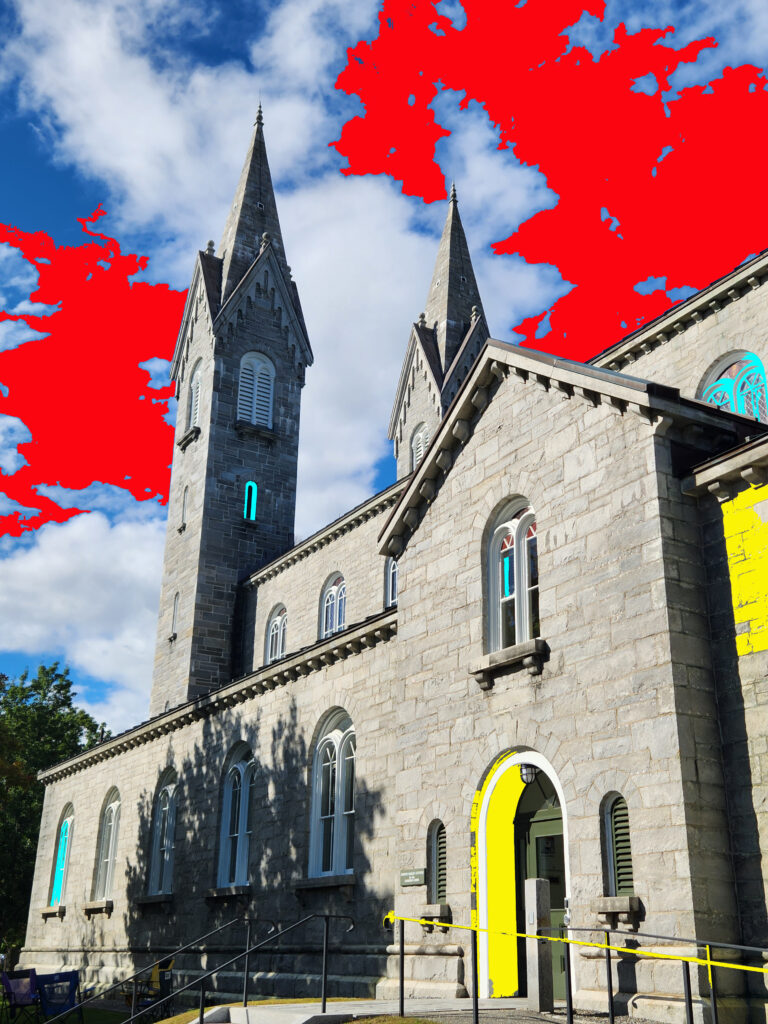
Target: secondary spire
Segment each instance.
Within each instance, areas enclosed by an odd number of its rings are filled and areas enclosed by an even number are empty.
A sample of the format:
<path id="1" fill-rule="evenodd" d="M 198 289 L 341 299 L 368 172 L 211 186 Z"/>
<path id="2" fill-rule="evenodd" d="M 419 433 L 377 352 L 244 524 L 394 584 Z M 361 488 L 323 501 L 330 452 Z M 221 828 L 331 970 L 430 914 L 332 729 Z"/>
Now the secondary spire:
<path id="1" fill-rule="evenodd" d="M 432 281 L 428 294 L 425 310 L 426 325 L 434 329 L 443 373 L 449 368 L 473 320 L 473 307 L 477 307 L 478 314 L 484 316 L 483 309 L 459 212 L 455 186 L 452 182 L 447 216 L 438 250 Z"/>

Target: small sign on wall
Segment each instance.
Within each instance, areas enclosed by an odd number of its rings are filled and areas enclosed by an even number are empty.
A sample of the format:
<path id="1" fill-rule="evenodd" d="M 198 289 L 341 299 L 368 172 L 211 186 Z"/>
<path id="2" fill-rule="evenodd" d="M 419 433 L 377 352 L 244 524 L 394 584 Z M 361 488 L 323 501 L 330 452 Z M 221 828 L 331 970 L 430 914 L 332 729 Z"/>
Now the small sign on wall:
<path id="1" fill-rule="evenodd" d="M 400 871 L 400 885 L 403 887 L 426 885 L 426 869 L 408 869 Z"/>

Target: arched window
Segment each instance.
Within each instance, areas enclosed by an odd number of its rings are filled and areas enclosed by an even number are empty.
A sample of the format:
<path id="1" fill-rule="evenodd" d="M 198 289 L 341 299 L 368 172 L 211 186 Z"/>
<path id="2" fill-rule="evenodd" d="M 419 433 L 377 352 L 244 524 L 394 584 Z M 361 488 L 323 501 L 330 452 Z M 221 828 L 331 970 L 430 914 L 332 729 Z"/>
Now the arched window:
<path id="1" fill-rule="evenodd" d="M 607 872 L 607 888 L 609 896 L 630 895 L 634 894 L 634 884 L 628 811 L 626 800 L 619 794 L 614 794 L 605 802 L 603 829 L 606 855 L 605 859 Z"/>
<path id="2" fill-rule="evenodd" d="M 58 906 L 63 902 L 66 885 L 66 880 L 69 856 L 71 845 L 74 814 L 73 805 L 70 803 L 65 806 L 59 826 L 50 901 L 50 906 Z"/>
<path id="3" fill-rule="evenodd" d="M 225 777 L 222 810 L 218 883 L 221 887 L 247 884 L 249 871 L 249 848 L 251 828 L 250 813 L 250 790 L 254 767 L 250 751 L 240 747 Z"/>
<path id="4" fill-rule="evenodd" d="M 183 532 L 186 528 L 187 524 L 189 493 L 189 486 L 185 486 L 182 498 L 181 521 L 179 527 L 179 532 Z"/>
<path id="5" fill-rule="evenodd" d="M 430 440 L 429 428 L 426 424 L 420 423 L 415 429 L 412 435 L 411 442 L 411 455 L 412 453 L 411 467 L 412 471 L 416 469 L 420 462 L 429 444 Z"/>
<path id="6" fill-rule="evenodd" d="M 168 640 L 175 640 L 177 636 L 178 619 L 180 599 L 180 594 L 177 592 L 174 596 L 173 602 L 172 617 L 171 632 Z"/>
<path id="7" fill-rule="evenodd" d="M 430 824 L 427 835 L 427 902 L 431 904 L 445 903 L 447 888 L 447 848 L 445 827 L 442 821 L 436 820 Z"/>
<path id="8" fill-rule="evenodd" d="M 754 353 L 743 353 L 736 358 L 730 357 L 716 366 L 714 373 L 710 375 L 710 381 L 702 388 L 702 399 L 726 410 L 755 418 L 764 423 L 768 422 L 768 403 L 766 397 L 766 374 L 761 360 Z"/>
<path id="9" fill-rule="evenodd" d="M 119 832 L 120 812 L 120 797 L 117 788 L 112 788 L 106 798 L 101 818 L 96 879 L 94 890 L 94 899 L 101 900 L 111 898 Z"/>
<path id="10" fill-rule="evenodd" d="M 283 658 L 286 652 L 287 613 L 284 606 L 280 606 L 272 612 L 268 623 L 266 641 L 265 663 L 270 664 Z"/>
<path id="11" fill-rule="evenodd" d="M 149 894 L 172 893 L 174 840 L 175 834 L 176 800 L 177 777 L 175 772 L 170 770 L 162 777 L 155 803 L 152 827 L 152 842 L 149 884 Z"/>
<path id="12" fill-rule="evenodd" d="M 187 428 L 190 429 L 200 425 L 201 372 L 201 362 L 199 359 L 190 378 L 187 420 Z"/>
<path id="13" fill-rule="evenodd" d="M 343 577 L 339 575 L 334 575 L 324 588 L 321 605 L 322 639 L 346 628 L 346 585 Z"/>
<path id="14" fill-rule="evenodd" d="M 273 400 L 275 373 L 274 364 L 265 356 L 256 352 L 245 353 L 241 360 L 238 386 L 237 419 L 242 420 L 271 429 L 273 422 Z"/>
<path id="15" fill-rule="evenodd" d="M 386 560 L 385 575 L 385 607 L 390 608 L 396 606 L 397 602 L 398 586 L 398 563 L 394 558 L 390 557 Z"/>
<path id="16" fill-rule="evenodd" d="M 521 501 L 507 505 L 498 518 L 491 533 L 488 551 L 488 626 L 489 648 L 492 652 L 540 636 L 537 537 L 535 513 Z"/>
<path id="17" fill-rule="evenodd" d="M 352 872 L 354 863 L 354 807 L 356 742 L 352 721 L 345 712 L 340 711 L 329 718 L 316 749 L 314 758 L 309 872 L 309 876 L 338 875 Z"/>

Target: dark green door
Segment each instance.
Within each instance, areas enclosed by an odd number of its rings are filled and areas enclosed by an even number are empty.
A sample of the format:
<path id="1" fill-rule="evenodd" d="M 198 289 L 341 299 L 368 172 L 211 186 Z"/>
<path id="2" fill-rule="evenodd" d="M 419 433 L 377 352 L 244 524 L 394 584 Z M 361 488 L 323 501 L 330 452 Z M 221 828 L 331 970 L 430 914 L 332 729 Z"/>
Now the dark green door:
<path id="1" fill-rule="evenodd" d="M 551 917 L 552 934 L 559 934 L 563 924 L 565 912 L 565 870 L 562 825 L 562 816 L 548 820 L 537 817 L 531 821 L 528 834 L 526 871 L 527 877 L 546 878 L 550 883 Z M 565 957 L 563 943 L 552 943 L 553 993 L 555 999 L 565 999 Z"/>

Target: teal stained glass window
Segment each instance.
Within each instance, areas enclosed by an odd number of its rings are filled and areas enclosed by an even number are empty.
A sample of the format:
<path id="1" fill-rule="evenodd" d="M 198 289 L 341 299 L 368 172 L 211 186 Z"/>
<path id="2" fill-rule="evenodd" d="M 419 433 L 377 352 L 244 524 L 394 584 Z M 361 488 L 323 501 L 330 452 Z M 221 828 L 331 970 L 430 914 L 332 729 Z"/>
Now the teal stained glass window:
<path id="1" fill-rule="evenodd" d="M 50 905 L 55 906 L 59 905 L 62 899 L 68 859 L 72 821 L 72 817 L 66 817 L 60 826 Z"/>
<path id="2" fill-rule="evenodd" d="M 248 521 L 256 521 L 257 499 L 257 484 L 252 481 L 247 481 L 245 489 L 244 512 L 244 519 Z"/>
<path id="3" fill-rule="evenodd" d="M 762 422 L 768 422 L 768 405 L 766 395 L 766 373 L 761 361 L 755 354 L 749 353 L 731 363 L 714 382 L 705 388 L 702 397 L 708 402 L 726 410 L 755 418 Z"/>

